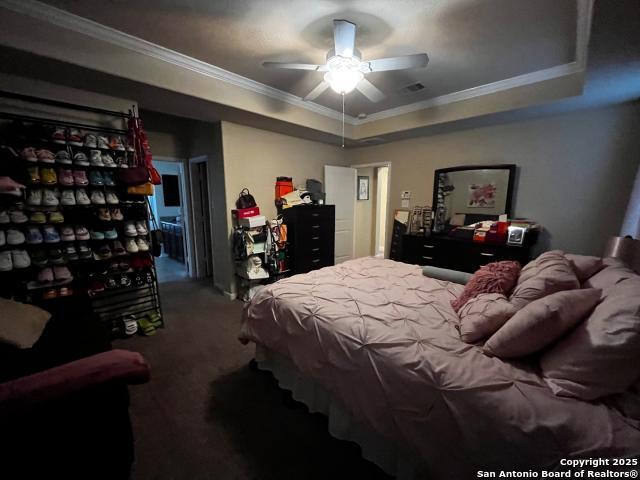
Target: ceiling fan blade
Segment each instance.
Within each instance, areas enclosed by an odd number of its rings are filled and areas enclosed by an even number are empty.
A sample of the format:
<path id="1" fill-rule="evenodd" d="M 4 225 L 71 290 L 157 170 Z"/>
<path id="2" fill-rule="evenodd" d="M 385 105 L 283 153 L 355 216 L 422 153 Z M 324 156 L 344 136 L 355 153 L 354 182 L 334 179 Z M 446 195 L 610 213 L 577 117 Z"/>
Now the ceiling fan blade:
<path id="1" fill-rule="evenodd" d="M 329 86 L 328 82 L 323 81 L 319 84 L 310 92 L 302 99 L 306 101 L 311 101 L 315 99 L 323 93 Z"/>
<path id="2" fill-rule="evenodd" d="M 334 38 L 335 54 L 344 57 L 351 57 L 354 53 L 355 47 L 356 25 L 345 20 L 334 20 Z"/>
<path id="3" fill-rule="evenodd" d="M 362 79 L 355 88 L 358 90 L 364 95 L 372 102 L 377 102 L 385 98 L 385 95 L 376 87 L 372 83 L 365 79 Z"/>
<path id="4" fill-rule="evenodd" d="M 429 59 L 427 53 L 417 54 L 394 57 L 385 58 L 361 62 L 361 68 L 365 73 L 374 72 L 409 69 L 422 68 L 427 66 Z"/>
<path id="5" fill-rule="evenodd" d="M 322 71 L 326 71 L 326 65 L 305 64 L 299 63 L 270 62 L 263 62 L 263 67 L 268 68 L 291 69 L 301 70 Z"/>

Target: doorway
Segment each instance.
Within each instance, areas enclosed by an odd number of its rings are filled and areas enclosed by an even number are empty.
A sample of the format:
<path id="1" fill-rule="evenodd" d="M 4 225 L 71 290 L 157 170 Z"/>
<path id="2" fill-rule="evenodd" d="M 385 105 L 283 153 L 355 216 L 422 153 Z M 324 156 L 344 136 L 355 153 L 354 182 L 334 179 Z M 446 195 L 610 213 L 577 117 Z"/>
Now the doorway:
<path id="1" fill-rule="evenodd" d="M 386 233 L 388 210 L 388 196 L 389 170 L 388 166 L 376 167 L 376 183 L 377 189 L 375 215 L 375 231 L 374 256 L 380 258 L 385 258 Z"/>
<path id="2" fill-rule="evenodd" d="M 191 220 L 193 227 L 193 238 L 192 242 L 193 256 L 192 271 L 191 276 L 200 279 L 213 277 L 212 240 L 212 230 L 211 217 L 208 160 L 206 155 L 189 159 L 191 204 L 192 210 Z"/>
<path id="3" fill-rule="evenodd" d="M 368 186 L 366 195 L 359 195 L 356 203 L 355 216 L 355 257 L 361 257 L 372 256 L 385 259 L 389 208 L 389 197 L 390 165 L 386 163 L 378 163 L 376 164 L 356 165 L 358 181 Z"/>

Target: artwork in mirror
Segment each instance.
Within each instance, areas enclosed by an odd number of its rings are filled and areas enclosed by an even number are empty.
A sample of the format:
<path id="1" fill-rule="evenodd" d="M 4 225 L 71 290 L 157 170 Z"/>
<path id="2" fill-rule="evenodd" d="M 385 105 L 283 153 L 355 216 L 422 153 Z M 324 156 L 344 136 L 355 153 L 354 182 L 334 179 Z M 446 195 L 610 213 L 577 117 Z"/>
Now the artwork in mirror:
<path id="1" fill-rule="evenodd" d="M 433 200 L 434 210 L 434 217 L 433 232 L 445 232 L 453 227 L 467 225 L 486 220 L 496 220 L 502 214 L 511 215 L 511 202 L 515 170 L 515 165 L 503 165 L 455 167 L 435 171 Z"/>

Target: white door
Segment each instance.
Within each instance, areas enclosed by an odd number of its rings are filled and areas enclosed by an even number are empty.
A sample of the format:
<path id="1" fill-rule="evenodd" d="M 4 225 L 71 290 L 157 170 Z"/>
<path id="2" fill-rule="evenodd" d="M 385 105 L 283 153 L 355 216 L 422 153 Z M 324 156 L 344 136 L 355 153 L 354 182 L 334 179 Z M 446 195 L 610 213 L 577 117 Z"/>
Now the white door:
<path id="1" fill-rule="evenodd" d="M 324 179 L 327 205 L 335 205 L 335 264 L 354 258 L 354 228 L 356 193 L 356 189 L 357 169 L 348 167 L 325 166 L 324 171 Z"/>

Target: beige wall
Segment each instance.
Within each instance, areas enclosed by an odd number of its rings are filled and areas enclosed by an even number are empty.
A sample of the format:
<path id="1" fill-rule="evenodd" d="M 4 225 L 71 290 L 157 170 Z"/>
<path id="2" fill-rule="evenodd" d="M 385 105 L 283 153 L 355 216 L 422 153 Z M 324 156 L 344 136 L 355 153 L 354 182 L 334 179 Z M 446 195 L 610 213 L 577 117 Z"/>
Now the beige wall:
<path id="1" fill-rule="evenodd" d="M 459 131 L 407 140 L 348 151 L 351 164 L 391 161 L 391 216 L 394 208 L 399 208 L 401 190 L 412 191 L 411 205 L 431 205 L 434 169 L 455 166 L 477 164 L 515 163 L 519 168 L 514 199 L 514 215 L 541 221 L 547 231 L 540 248 L 558 248 L 577 253 L 600 254 L 608 237 L 619 232 L 640 158 L 640 104 L 633 103 L 494 126 Z"/>
<path id="2" fill-rule="evenodd" d="M 376 205 L 377 185 L 375 167 L 357 168 L 357 176 L 368 176 L 370 181 L 369 190 L 369 200 L 357 200 L 355 211 L 355 258 L 373 255 L 374 251 L 375 235 L 375 219 Z"/>

